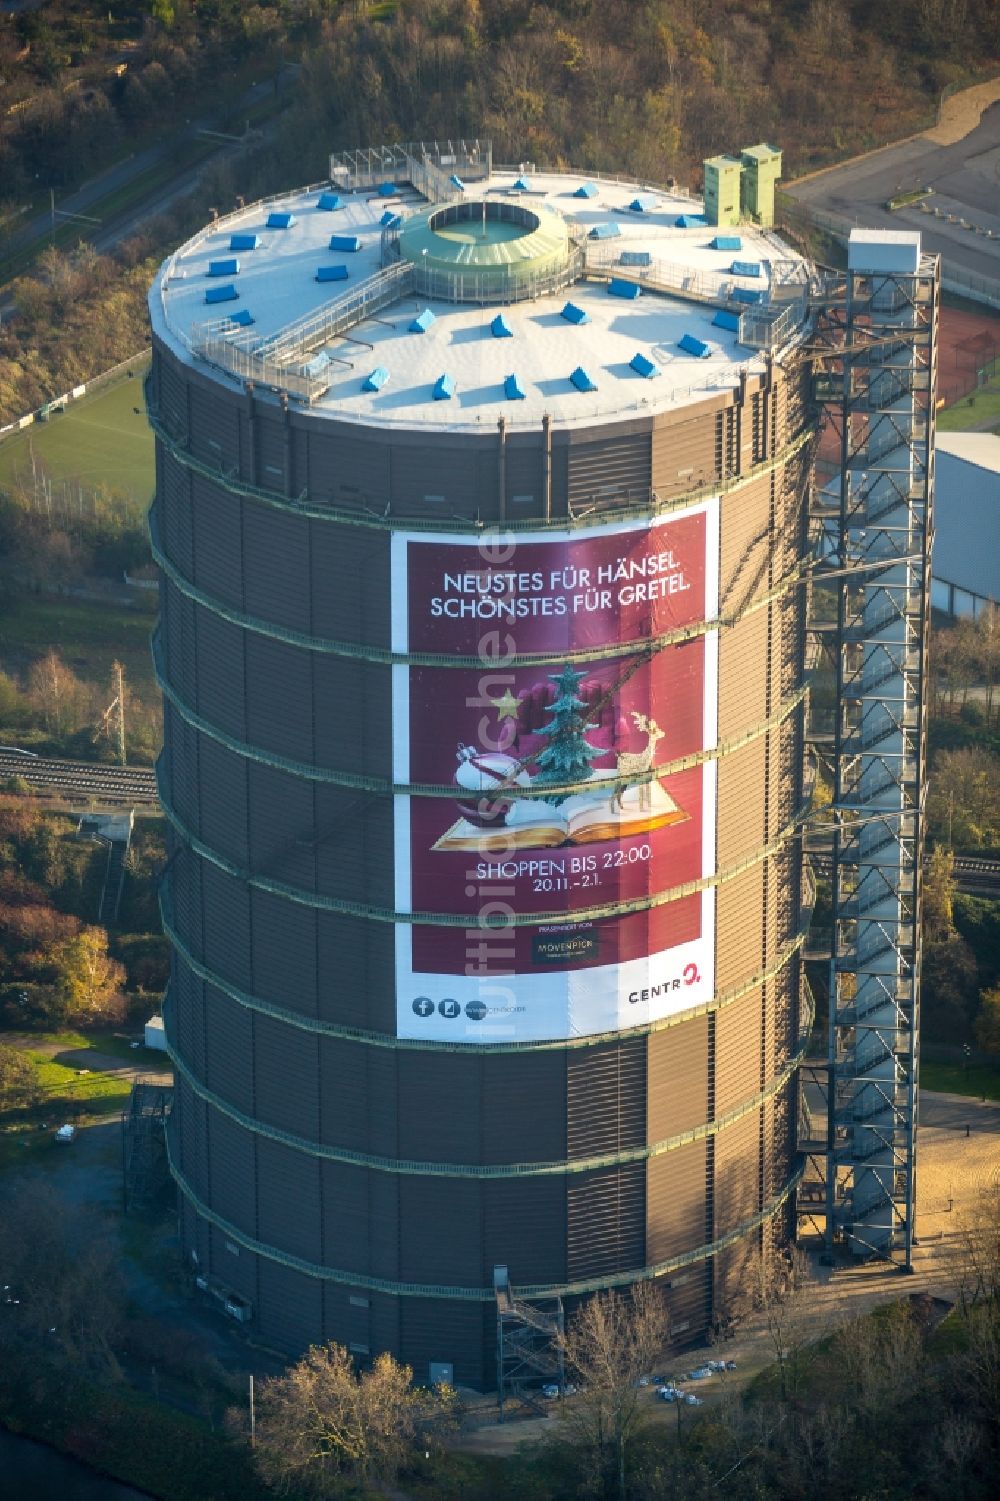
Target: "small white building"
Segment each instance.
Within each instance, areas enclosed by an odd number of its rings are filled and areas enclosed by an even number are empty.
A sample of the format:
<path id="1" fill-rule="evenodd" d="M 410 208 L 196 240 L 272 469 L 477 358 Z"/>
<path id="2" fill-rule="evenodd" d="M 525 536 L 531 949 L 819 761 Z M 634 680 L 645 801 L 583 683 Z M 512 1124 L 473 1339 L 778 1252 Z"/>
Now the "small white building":
<path id="1" fill-rule="evenodd" d="M 1000 434 L 973 432 L 938 433 L 936 446 L 935 533 L 932 557 L 932 606 L 952 616 L 976 616 L 989 602 L 1000 606 Z"/>
<path id="2" fill-rule="evenodd" d="M 162 1016 L 155 1015 L 146 1022 L 144 1039 L 146 1048 L 166 1051 L 166 1046 Z"/>

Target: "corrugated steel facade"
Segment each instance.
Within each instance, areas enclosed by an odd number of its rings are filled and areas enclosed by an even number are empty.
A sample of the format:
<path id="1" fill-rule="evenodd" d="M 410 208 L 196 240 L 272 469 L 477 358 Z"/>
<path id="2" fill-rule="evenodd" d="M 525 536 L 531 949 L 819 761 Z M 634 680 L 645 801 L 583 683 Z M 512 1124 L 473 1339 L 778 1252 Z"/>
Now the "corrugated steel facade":
<path id="1" fill-rule="evenodd" d="M 691 1339 L 726 1309 L 744 1246 L 762 1224 L 784 1223 L 783 1203 L 794 1173 L 795 1055 L 799 1044 L 801 873 L 793 830 L 801 795 L 804 590 L 796 574 L 804 550 L 807 410 L 802 388 L 780 369 L 692 407 L 596 429 L 474 434 L 375 432 L 283 404 L 269 393 L 239 393 L 155 343 L 148 402 L 158 436 L 153 541 L 164 571 L 156 660 L 166 700 L 160 791 L 174 834 L 163 904 L 174 956 L 165 1024 L 180 1076 L 168 1142 L 181 1193 L 183 1245 L 202 1269 L 251 1301 L 261 1337 L 288 1350 L 333 1337 L 360 1353 L 390 1348 L 425 1375 L 429 1360 L 454 1361 L 457 1380 L 489 1387 L 494 1377 L 493 1264 L 506 1263 L 516 1287 L 575 1294 L 656 1273 L 667 1289 L 675 1335 Z M 499 521 L 565 525 L 573 509 L 669 502 L 705 488 L 722 491 L 716 999 L 696 1015 L 612 1038 L 485 1049 L 395 1039 L 389 557 L 393 526 Z"/>

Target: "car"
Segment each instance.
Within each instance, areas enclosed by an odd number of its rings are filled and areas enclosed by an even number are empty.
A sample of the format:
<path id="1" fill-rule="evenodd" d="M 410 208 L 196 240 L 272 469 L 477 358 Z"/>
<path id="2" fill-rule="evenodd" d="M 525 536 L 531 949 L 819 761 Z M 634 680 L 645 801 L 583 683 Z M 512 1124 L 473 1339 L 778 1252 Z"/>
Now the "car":
<path id="1" fill-rule="evenodd" d="M 686 1405 L 693 1406 L 697 1406 L 704 1405 L 704 1400 L 693 1393 L 684 1393 L 683 1400 Z"/>
<path id="2" fill-rule="evenodd" d="M 708 1378 L 714 1373 L 709 1366 L 705 1365 L 688 1372 L 685 1379 L 692 1380 L 703 1380 Z"/>
<path id="3" fill-rule="evenodd" d="M 674 1403 L 684 1399 L 684 1393 L 670 1382 L 659 1387 L 657 1391 L 657 1396 L 662 1400 L 669 1403 Z"/>
<path id="4" fill-rule="evenodd" d="M 557 1383 L 547 1383 L 541 1389 L 542 1396 L 548 1399 L 558 1399 L 560 1396 L 560 1389 Z"/>
<path id="5" fill-rule="evenodd" d="M 73 1142 L 77 1134 L 77 1129 L 74 1125 L 67 1123 L 58 1128 L 55 1133 L 55 1138 L 56 1142 L 65 1144 Z"/>
<path id="6" fill-rule="evenodd" d="M 653 1378 L 647 1375 L 643 1375 L 638 1377 L 635 1383 L 636 1387 L 641 1388 L 645 1388 L 651 1384 Z"/>

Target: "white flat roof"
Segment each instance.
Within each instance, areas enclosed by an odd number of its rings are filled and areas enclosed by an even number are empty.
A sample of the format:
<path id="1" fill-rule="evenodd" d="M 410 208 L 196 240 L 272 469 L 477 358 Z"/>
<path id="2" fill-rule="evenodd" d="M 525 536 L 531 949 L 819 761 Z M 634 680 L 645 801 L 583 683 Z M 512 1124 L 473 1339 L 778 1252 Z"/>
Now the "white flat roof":
<path id="1" fill-rule="evenodd" d="M 736 386 L 742 369 L 763 370 L 762 356 L 738 344 L 736 333 L 713 326 L 714 306 L 647 291 L 633 302 L 610 294 L 603 283 L 580 281 L 552 295 L 503 307 L 513 338 L 493 338 L 489 327 L 500 307 L 430 302 L 435 319 L 427 334 L 409 332 L 409 323 L 427 304 L 423 299 L 400 301 L 327 346 L 334 356 L 331 386 L 310 410 L 377 426 L 469 430 L 494 425 L 502 414 L 510 426 L 538 425 L 546 412 L 560 425 L 588 425 L 656 412 Z M 149 297 L 154 331 L 187 362 L 196 361 L 189 342 L 194 326 L 242 309 L 253 315 L 253 332 L 265 338 L 339 299 L 380 269 L 381 219 L 387 207 L 404 216 L 427 202 L 406 186 L 395 198 L 368 191 L 342 195 L 343 206 L 332 212 L 317 208 L 321 187 L 297 191 L 206 227 L 162 266 Z M 804 273 L 806 262 L 772 232 L 752 228 L 676 227 L 678 215 L 700 215 L 702 202 L 633 183 L 588 178 L 585 174 L 531 174 L 531 192 L 516 194 L 525 207 L 544 202 L 584 232 L 611 219 L 620 226 L 620 238 L 587 242 L 605 256 L 644 251 L 682 276 L 759 290 L 786 275 Z M 469 185 L 468 198 L 511 192 L 518 172 L 496 170 L 488 181 Z M 332 284 L 314 280 L 320 265 L 346 264 L 350 279 Z M 232 281 L 239 300 L 207 306 L 205 291 Z M 329 250 L 331 234 L 357 235 L 362 248 L 352 254 Z M 684 333 L 709 345 L 709 358 L 699 359 L 677 348 Z M 559 315 L 567 299 L 586 309 L 591 321 L 573 326 Z M 208 277 L 209 262 L 236 256 L 238 275 Z M 571 371 L 582 365 L 598 388 L 585 394 L 570 384 Z M 660 373 L 647 379 L 629 368 L 637 352 L 654 362 Z M 377 392 L 363 392 L 363 380 L 378 366 L 388 371 L 388 380 Z M 268 214 L 275 210 L 290 211 L 295 221 L 289 229 L 266 229 Z M 230 235 L 256 233 L 259 247 L 250 251 L 230 250 Z M 433 401 L 433 386 L 443 374 L 455 380 L 452 399 Z M 710 243 L 716 235 L 741 237 L 740 251 L 713 250 Z M 760 263 L 759 278 L 730 273 L 733 260 Z M 506 399 L 503 381 L 515 374 L 525 399 Z M 593 181 L 597 196 L 578 199 L 575 189 Z M 630 212 L 628 204 L 641 196 L 649 211 Z M 223 383 L 234 380 L 216 367 L 204 365 Z"/>
<path id="2" fill-rule="evenodd" d="M 1000 434 L 981 432 L 938 432 L 936 439 L 937 449 L 944 454 L 967 462 L 1000 475 Z M 1000 488 L 996 498 L 1000 506 Z"/>

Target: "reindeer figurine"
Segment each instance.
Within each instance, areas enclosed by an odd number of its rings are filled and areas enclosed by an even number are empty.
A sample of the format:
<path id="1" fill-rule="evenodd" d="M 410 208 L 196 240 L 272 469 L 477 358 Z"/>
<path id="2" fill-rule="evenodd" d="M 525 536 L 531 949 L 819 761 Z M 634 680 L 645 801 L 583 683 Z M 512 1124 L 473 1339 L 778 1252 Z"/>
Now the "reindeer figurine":
<path id="1" fill-rule="evenodd" d="M 647 734 L 648 741 L 644 750 L 638 753 L 617 752 L 616 772 L 625 779 L 637 774 L 647 772 L 652 768 L 656 745 L 664 738 L 665 732 L 660 729 L 654 720 L 633 710 L 631 716 L 637 728 Z M 650 782 L 645 782 L 638 788 L 639 808 L 647 811 L 651 805 Z M 630 785 L 624 780 L 617 785 L 611 800 L 613 807 L 623 812 L 622 798 Z"/>

